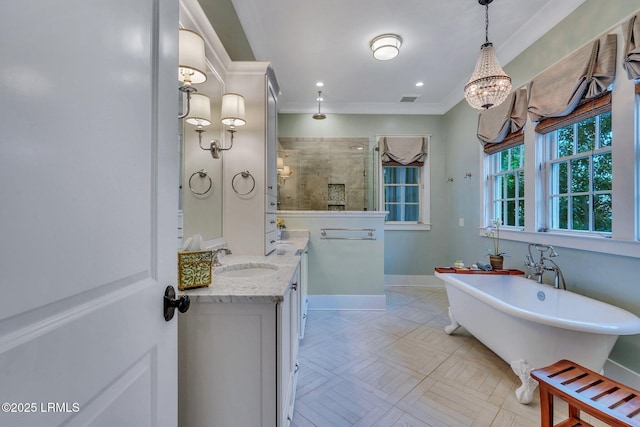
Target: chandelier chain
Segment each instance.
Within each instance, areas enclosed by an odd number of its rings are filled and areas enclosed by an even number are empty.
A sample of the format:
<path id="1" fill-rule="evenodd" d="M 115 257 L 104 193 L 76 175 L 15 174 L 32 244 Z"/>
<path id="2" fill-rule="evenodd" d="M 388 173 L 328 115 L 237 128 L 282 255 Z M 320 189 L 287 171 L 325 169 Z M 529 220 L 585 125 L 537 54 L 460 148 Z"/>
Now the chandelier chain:
<path id="1" fill-rule="evenodd" d="M 487 2 L 485 6 L 485 43 L 488 43 L 489 41 L 488 35 L 489 23 L 489 2 Z"/>

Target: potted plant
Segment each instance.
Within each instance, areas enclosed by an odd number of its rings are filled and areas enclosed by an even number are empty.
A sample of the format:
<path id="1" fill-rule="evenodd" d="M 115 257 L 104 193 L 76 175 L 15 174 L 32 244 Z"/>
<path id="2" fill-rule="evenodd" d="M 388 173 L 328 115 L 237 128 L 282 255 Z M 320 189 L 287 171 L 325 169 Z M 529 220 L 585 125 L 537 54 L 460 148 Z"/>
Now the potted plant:
<path id="1" fill-rule="evenodd" d="M 503 269 L 504 257 L 505 253 L 500 251 L 499 247 L 500 241 L 500 230 L 501 220 L 493 220 L 488 224 L 490 224 L 485 235 L 493 240 L 493 250 L 487 250 L 489 253 L 489 258 L 490 264 L 494 270 L 499 270 Z"/>

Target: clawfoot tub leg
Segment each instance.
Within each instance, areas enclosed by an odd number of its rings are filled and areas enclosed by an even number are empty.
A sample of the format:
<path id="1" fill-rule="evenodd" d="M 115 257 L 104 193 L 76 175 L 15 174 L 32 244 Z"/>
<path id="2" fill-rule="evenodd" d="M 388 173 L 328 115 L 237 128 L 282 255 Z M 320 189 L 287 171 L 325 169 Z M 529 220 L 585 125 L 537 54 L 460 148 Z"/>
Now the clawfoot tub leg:
<path id="1" fill-rule="evenodd" d="M 522 384 L 515 392 L 516 397 L 519 402 L 523 404 L 527 404 L 531 402 L 533 398 L 533 393 L 538 385 L 538 384 L 530 375 L 532 368 L 524 359 L 511 362 L 510 366 L 515 373 L 521 380 Z"/>
<path id="2" fill-rule="evenodd" d="M 446 334 L 450 335 L 451 334 L 460 327 L 460 326 L 454 317 L 450 307 L 448 309 L 448 315 L 452 324 L 445 326 L 444 330 Z"/>

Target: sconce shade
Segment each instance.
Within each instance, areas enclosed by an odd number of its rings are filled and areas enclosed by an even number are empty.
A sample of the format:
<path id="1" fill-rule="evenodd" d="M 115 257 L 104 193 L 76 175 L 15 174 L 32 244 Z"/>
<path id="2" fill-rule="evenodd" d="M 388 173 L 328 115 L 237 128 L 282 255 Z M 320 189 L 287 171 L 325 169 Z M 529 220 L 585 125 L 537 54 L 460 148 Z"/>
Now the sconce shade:
<path id="1" fill-rule="evenodd" d="M 282 171 L 284 167 L 284 162 L 283 158 L 279 157 L 277 159 L 277 170 Z"/>
<path id="2" fill-rule="evenodd" d="M 197 93 L 191 94 L 190 109 L 189 113 L 187 116 L 186 121 L 190 124 L 198 126 L 207 126 L 211 125 L 210 116 L 211 118 L 211 113 L 210 100 L 208 96 Z"/>
<path id="3" fill-rule="evenodd" d="M 222 99 L 221 114 L 221 120 L 224 125 L 233 126 L 241 126 L 245 124 L 245 108 L 244 99 L 241 95 L 233 93 L 228 93 L 223 95 Z"/>
<path id="4" fill-rule="evenodd" d="M 400 36 L 393 34 L 383 34 L 373 39 L 370 43 L 370 48 L 372 49 L 374 58 L 378 60 L 389 60 L 395 58 L 399 53 L 399 49 L 402 43 L 402 40 Z"/>
<path id="5" fill-rule="evenodd" d="M 283 168 L 282 172 L 279 174 L 283 177 L 288 177 L 291 175 L 291 171 L 289 166 L 287 165 L 286 164 Z"/>
<path id="6" fill-rule="evenodd" d="M 207 79 L 205 72 L 206 68 L 205 63 L 205 48 L 203 38 L 198 34 L 190 30 L 184 29 L 179 29 L 179 71 L 178 80 L 184 83 L 191 84 L 197 84 L 205 82 Z"/>

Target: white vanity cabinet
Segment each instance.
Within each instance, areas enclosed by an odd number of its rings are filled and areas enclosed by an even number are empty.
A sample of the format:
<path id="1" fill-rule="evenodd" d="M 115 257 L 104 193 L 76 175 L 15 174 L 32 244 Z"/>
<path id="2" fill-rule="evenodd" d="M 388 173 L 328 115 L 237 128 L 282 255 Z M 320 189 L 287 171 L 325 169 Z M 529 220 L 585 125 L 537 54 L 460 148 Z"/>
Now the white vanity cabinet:
<path id="1" fill-rule="evenodd" d="M 243 62 L 227 74 L 226 91 L 241 94 L 245 99 L 246 125 L 238 127 L 234 137 L 235 142 L 232 149 L 223 153 L 224 204 L 223 208 L 224 238 L 234 253 L 253 255 L 267 255 L 276 248 L 277 235 L 275 221 L 277 206 L 277 98 L 279 89 L 275 75 L 268 62 Z M 245 178 L 242 172 L 247 172 L 251 174 Z"/>
<path id="2" fill-rule="evenodd" d="M 179 319 L 179 403 L 180 425 L 190 427 L 287 427 L 292 417 L 297 375 L 298 338 L 300 325 L 299 306 L 300 263 L 298 263 L 280 301 L 265 301 L 261 298 L 238 298 L 239 302 L 215 302 L 217 297 L 198 296 L 191 292 L 191 307 L 188 313 Z"/>

